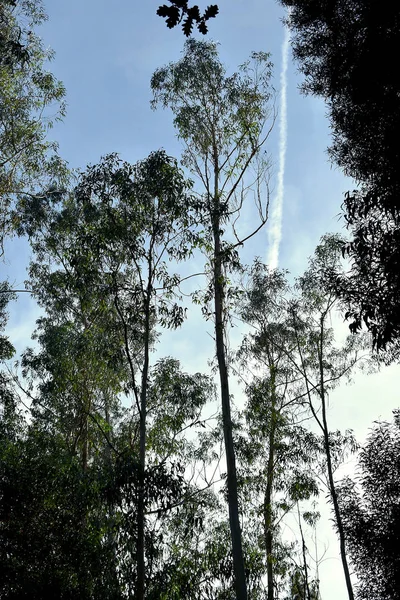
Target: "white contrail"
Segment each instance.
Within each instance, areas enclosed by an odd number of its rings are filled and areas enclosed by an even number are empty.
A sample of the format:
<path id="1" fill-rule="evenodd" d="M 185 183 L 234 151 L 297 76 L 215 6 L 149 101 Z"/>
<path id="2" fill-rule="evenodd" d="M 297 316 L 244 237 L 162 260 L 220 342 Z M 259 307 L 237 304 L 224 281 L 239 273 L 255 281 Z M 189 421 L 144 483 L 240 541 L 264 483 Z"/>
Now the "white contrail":
<path id="1" fill-rule="evenodd" d="M 279 251 L 282 234 L 282 211 L 284 192 L 284 183 L 285 165 L 287 142 L 287 74 L 290 40 L 290 32 L 286 25 L 284 31 L 284 37 L 282 45 L 282 63 L 280 77 L 280 89 L 279 134 L 279 163 L 277 179 L 277 189 L 276 196 L 272 204 L 272 210 L 270 210 L 268 236 L 269 246 L 267 264 L 271 270 L 278 267 L 279 259 Z"/>

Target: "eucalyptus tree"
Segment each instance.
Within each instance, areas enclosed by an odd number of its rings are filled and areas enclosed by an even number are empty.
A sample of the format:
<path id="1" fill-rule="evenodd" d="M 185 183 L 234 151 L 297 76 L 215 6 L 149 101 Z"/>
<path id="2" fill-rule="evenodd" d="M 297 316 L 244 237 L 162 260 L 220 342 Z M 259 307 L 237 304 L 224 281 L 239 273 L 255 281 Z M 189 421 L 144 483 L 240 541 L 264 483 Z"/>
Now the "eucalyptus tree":
<path id="1" fill-rule="evenodd" d="M 399 211 L 398 140 L 400 127 L 399 112 L 399 70 L 390 58 L 398 52 L 400 44 L 399 27 L 400 11 L 399 6 L 387 0 L 381 4 L 363 0 L 279 0 L 288 11 L 286 21 L 291 30 L 293 54 L 304 77 L 301 91 L 321 97 L 325 100 L 333 138 L 329 153 L 333 161 L 350 177 L 356 181 L 358 189 L 347 191 L 343 205 L 343 214 L 353 239 L 343 247 L 351 261 L 351 269 L 347 276 L 331 282 L 346 303 L 346 318 L 350 320 L 350 329 L 357 332 L 365 325 L 372 334 L 374 343 L 378 350 L 397 343 L 400 331 L 399 288 Z M 187 0 L 170 0 L 170 6 L 159 6 L 158 14 L 167 19 L 167 25 L 171 28 L 181 23 L 185 35 L 189 35 L 194 23 L 202 34 L 208 32 L 203 18 L 218 14 L 218 5 L 210 5 L 202 15 L 197 4 L 189 6 Z M 369 85 L 371 76 L 375 85 Z"/>
<path id="2" fill-rule="evenodd" d="M 110 524 L 102 499 L 101 489 L 107 473 L 94 469 L 83 477 L 80 462 L 70 451 L 62 435 L 53 428 L 44 428 L 34 417 L 28 422 L 24 415 L 22 402 L 8 369 L 2 364 L 0 375 L 0 569 L 2 575 L 0 585 L 0 596 L 6 600 L 28 597 L 37 599 L 52 596 L 63 598 L 79 597 L 84 598 L 102 597 L 104 593 L 117 600 L 115 574 L 110 566 L 112 556 L 110 550 L 102 542 L 102 528 Z M 13 297 L 6 284 L 1 284 L 0 289 L 0 330 L 6 326 L 6 303 Z M 0 357 L 1 363 L 12 358 L 15 350 L 3 332 L 0 338 Z"/>
<path id="3" fill-rule="evenodd" d="M 353 600 L 354 596 L 347 556 L 346 537 L 339 505 L 334 474 L 346 453 L 353 452 L 358 448 L 351 431 L 346 431 L 344 435 L 337 431 L 332 433 L 329 428 L 327 411 L 330 392 L 342 381 L 350 378 L 354 368 L 372 366 L 369 351 L 370 341 L 368 336 L 348 336 L 341 346 L 336 342 L 332 322 L 339 305 L 339 299 L 328 283 L 332 275 L 341 271 L 341 244 L 338 236 L 325 236 L 309 262 L 309 267 L 298 280 L 296 286 L 299 295 L 289 308 L 292 328 L 295 334 L 297 357 L 294 363 L 299 374 L 303 377 L 306 395 L 311 412 L 322 434 L 322 443 L 329 495 L 332 502 L 336 525 L 339 537 L 341 558 L 349 599 Z"/>
<path id="4" fill-rule="evenodd" d="M 198 222 L 204 233 L 201 247 L 206 255 L 209 284 L 203 296 L 205 316 L 214 320 L 216 351 L 220 380 L 222 417 L 226 456 L 229 515 L 237 598 L 241 600 L 247 597 L 245 569 L 241 540 L 235 454 L 233 440 L 226 339 L 230 297 L 233 291 L 228 279 L 229 273 L 240 267 L 238 249 L 255 231 L 240 237 L 235 227 L 250 188 L 254 194 L 260 218 L 256 231 L 266 223 L 268 197 L 265 185 L 268 174 L 268 166 L 262 150 L 272 126 L 271 103 L 272 89 L 270 85 L 271 64 L 266 53 L 253 53 L 250 60 L 240 67 L 239 71 L 229 76 L 219 59 L 216 43 L 191 40 L 186 41 L 183 58 L 158 70 L 152 75 L 153 107 L 160 105 L 171 108 L 178 135 L 184 144 L 183 165 L 197 177 L 199 185 L 196 205 Z M 230 235 L 224 235 L 227 228 Z"/>
<path id="5" fill-rule="evenodd" d="M 64 184 L 67 178 L 67 170 L 57 153 L 57 144 L 48 140 L 48 132 L 54 122 L 61 119 L 65 114 L 65 89 L 62 83 L 46 70 L 46 63 L 53 58 L 53 52 L 45 47 L 40 37 L 35 31 L 46 18 L 41 0 L 15 2 L 4 0 L 0 8 L 0 113 L 0 215 L 1 239 L 16 223 L 10 219 L 10 207 L 22 193 L 37 193 L 39 189 L 45 187 L 54 189 Z"/>
<path id="6" fill-rule="evenodd" d="M 349 597 L 354 598 L 348 565 L 345 536 L 336 489 L 335 472 L 347 453 L 354 452 L 357 446 L 351 431 L 343 433 L 330 431 L 327 413 L 329 394 L 340 382 L 349 378 L 356 366 L 371 366 L 368 350 L 368 339 L 349 335 L 341 345 L 336 340 L 332 324 L 339 301 L 328 285 L 333 273 L 341 271 L 340 239 L 336 236 L 325 236 L 310 260 L 309 267 L 293 286 L 289 285 L 283 273 L 269 271 L 259 262 L 255 262 L 241 315 L 255 330 L 247 336 L 242 352 L 246 358 L 252 356 L 254 376 L 248 387 L 249 399 L 245 415 L 248 421 L 250 439 L 261 445 L 265 443 L 266 455 L 265 463 L 271 465 L 267 492 L 275 482 L 279 488 L 279 463 L 295 470 L 302 480 L 301 469 L 296 468 L 296 459 L 303 465 L 305 477 L 302 485 L 293 487 L 294 501 L 299 490 L 306 497 L 318 492 L 315 477 L 310 477 L 310 468 L 322 484 L 327 487 L 332 504 L 339 538 L 341 556 Z M 298 418 L 313 418 L 322 436 L 318 436 L 296 425 L 296 413 Z M 284 510 L 291 505 L 291 491 L 289 488 L 283 506 Z M 269 581 L 274 579 L 273 567 L 269 566 Z M 271 507 L 268 502 L 269 510 L 264 511 L 270 523 Z M 283 490 L 286 484 L 290 485 L 290 477 L 285 477 Z M 308 566 L 303 559 L 304 575 Z M 268 596 L 273 597 L 273 591 L 270 587 Z M 286 447 L 288 438 L 292 442 Z M 246 452 L 246 438 L 243 447 Z M 310 585 L 306 591 L 311 594 Z"/>
<path id="7" fill-rule="evenodd" d="M 241 492 L 247 507 L 247 519 L 251 514 L 254 521 L 253 528 L 262 529 L 263 547 L 267 570 L 267 599 L 272 600 L 282 592 L 290 577 L 296 551 L 294 546 L 283 541 L 280 534 L 280 525 L 287 514 L 299 509 L 299 504 L 319 494 L 319 488 L 317 476 L 318 460 L 321 448 L 317 437 L 302 424 L 309 416 L 302 378 L 291 361 L 296 349 L 295 336 L 288 317 L 288 308 L 292 291 L 284 271 L 269 271 L 258 259 L 250 270 L 249 281 L 239 305 L 240 318 L 252 328 L 244 338 L 238 356 L 241 366 L 241 375 L 245 382 L 247 401 L 243 414 L 245 421 L 239 449 L 242 479 Z M 302 566 L 296 568 L 296 581 L 303 580 L 306 590 L 310 592 L 311 583 L 306 557 L 301 555 Z M 305 515 L 309 522 L 317 516 L 306 510 Z M 299 528 L 302 535 L 301 522 Z"/>
<path id="8" fill-rule="evenodd" d="M 129 367 L 130 381 L 139 417 L 139 486 L 137 508 L 137 578 L 135 596 L 139 600 L 145 595 L 145 490 L 147 413 L 149 377 L 150 373 L 150 351 L 156 337 L 155 327 L 158 323 L 165 327 L 176 328 L 184 321 L 184 311 L 177 301 L 175 293 L 180 276 L 169 273 L 167 261 L 185 259 L 192 251 L 191 213 L 189 203 L 188 184 L 174 162 L 162 152 L 154 152 L 147 159 L 132 167 L 126 164 L 113 163 L 113 158 L 90 170 L 76 191 L 81 202 L 92 203 L 96 194 L 103 206 L 111 208 L 118 198 L 117 214 L 113 216 L 106 210 L 111 219 L 111 230 L 105 239 L 104 250 L 109 253 L 111 264 L 106 262 L 102 270 L 104 276 L 108 277 L 114 306 L 123 332 L 125 354 Z M 94 241 L 101 239 L 101 234 L 95 233 Z M 91 242 L 85 236 L 85 242 L 91 246 Z"/>
<path id="9" fill-rule="evenodd" d="M 170 357 L 158 360 L 151 371 L 148 384 L 148 454 L 152 467 L 150 472 L 156 486 L 159 486 L 160 473 L 171 473 L 170 482 L 181 484 L 175 490 L 175 494 L 152 503 L 146 502 L 146 513 L 151 531 L 149 538 L 146 576 L 148 583 L 146 593 L 147 598 L 173 597 L 190 598 L 194 596 L 201 597 L 200 586 L 202 569 L 189 569 L 188 548 L 190 544 L 199 545 L 197 524 L 205 522 L 213 508 L 215 501 L 208 482 L 202 476 L 201 472 L 204 468 L 204 462 L 198 452 L 197 432 L 202 431 L 209 419 L 204 420 L 202 416 L 203 407 L 215 396 L 215 387 L 211 378 L 200 373 L 189 374 L 182 371 L 179 361 Z"/>
<path id="10" fill-rule="evenodd" d="M 110 428 L 110 422 L 103 427 L 94 402 L 103 399 L 105 422 L 110 399 L 125 391 L 133 395 L 132 422 L 129 445 L 138 449 L 138 491 L 136 501 L 136 557 L 137 569 L 135 598 L 143 598 L 145 586 L 145 519 L 146 471 L 146 442 L 150 372 L 150 352 L 157 338 L 157 326 L 177 328 L 185 317 L 175 293 L 180 277 L 170 273 L 167 262 L 171 260 L 182 260 L 190 254 L 196 236 L 191 230 L 191 213 L 189 203 L 189 186 L 173 160 L 159 150 L 134 166 L 122 161 L 115 155 L 109 155 L 82 175 L 75 189 L 63 199 L 61 205 L 55 204 L 53 195 L 23 199 L 19 207 L 23 212 L 23 228 L 30 236 L 38 261 L 31 266 L 31 287 L 49 315 L 40 323 L 47 333 L 53 328 L 52 319 L 59 320 L 62 331 L 75 330 L 78 347 L 84 350 L 78 363 L 76 352 L 67 365 L 73 395 L 87 393 L 80 412 L 86 449 L 88 422 L 100 430 L 111 448 L 111 439 L 105 434 Z M 69 357 L 59 355 L 53 366 L 58 371 Z M 35 358 L 26 354 L 24 364 L 35 368 Z M 42 357 L 47 360 L 49 348 L 47 341 Z M 62 343 L 62 332 L 57 331 L 56 344 Z M 83 462 L 87 465 L 87 451 L 84 449 Z M 65 386 L 65 374 L 61 372 L 60 379 Z M 81 377 L 89 383 L 83 387 Z M 80 372 L 76 381 L 75 369 Z"/>

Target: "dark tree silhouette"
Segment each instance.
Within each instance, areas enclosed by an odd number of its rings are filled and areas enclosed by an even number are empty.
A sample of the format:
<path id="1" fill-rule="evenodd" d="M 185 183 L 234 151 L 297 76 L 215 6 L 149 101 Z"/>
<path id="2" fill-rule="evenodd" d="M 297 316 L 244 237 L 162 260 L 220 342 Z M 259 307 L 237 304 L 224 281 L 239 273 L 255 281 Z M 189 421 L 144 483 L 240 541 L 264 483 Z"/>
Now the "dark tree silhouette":
<path id="1" fill-rule="evenodd" d="M 26 42 L 27 31 L 25 31 L 13 21 L 13 14 L 16 12 L 17 4 L 16 0 L 2 0 L 0 7 L 0 66 L 5 67 L 12 68 L 26 61 L 29 57 L 29 53 Z"/>
<path id="2" fill-rule="evenodd" d="M 205 34 L 209 31 L 206 22 L 217 15 L 219 10 L 217 5 L 208 5 L 203 14 L 200 13 L 199 5 L 188 6 L 188 0 L 169 0 L 170 5 L 163 5 L 158 8 L 157 13 L 160 16 L 166 18 L 166 23 L 169 28 L 173 28 L 181 23 L 183 31 L 186 37 L 190 36 L 192 32 L 195 23 L 200 33 Z"/>
<path id="3" fill-rule="evenodd" d="M 375 345 L 379 350 L 400 335 L 400 279 L 399 275 L 400 255 L 400 172 L 398 168 L 400 156 L 398 141 L 400 130 L 400 73 L 393 59 L 400 49 L 400 6 L 387 0 L 378 3 L 374 0 L 280 0 L 290 10 L 287 20 L 291 29 L 293 52 L 305 77 L 302 87 L 304 92 L 323 97 L 327 103 L 333 140 L 329 153 L 331 158 L 345 173 L 356 181 L 359 190 L 347 193 L 343 205 L 344 218 L 353 238 L 344 248 L 352 264 L 350 277 L 333 282 L 348 306 L 346 316 L 351 322 L 351 330 L 358 331 L 364 322 L 373 335 Z"/>
<path id="4" fill-rule="evenodd" d="M 359 464 L 360 471 L 358 478 L 361 484 L 362 493 L 358 493 L 354 481 L 347 479 L 342 485 L 339 496 L 349 553 L 359 581 L 357 588 L 357 599 L 362 600 L 398 600 L 400 596 L 400 508 L 399 504 L 400 492 L 400 410 L 394 412 L 394 423 L 379 423 L 372 430 L 365 446 L 360 453 Z"/>

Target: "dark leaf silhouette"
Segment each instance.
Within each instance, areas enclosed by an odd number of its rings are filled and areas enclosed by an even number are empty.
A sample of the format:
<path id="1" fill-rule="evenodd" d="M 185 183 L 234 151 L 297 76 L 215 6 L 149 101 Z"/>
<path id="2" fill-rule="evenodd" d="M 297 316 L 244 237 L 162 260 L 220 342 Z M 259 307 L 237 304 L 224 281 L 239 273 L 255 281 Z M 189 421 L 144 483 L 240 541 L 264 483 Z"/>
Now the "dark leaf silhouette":
<path id="1" fill-rule="evenodd" d="M 188 0 L 168 0 L 171 2 L 171 6 L 165 5 L 160 6 L 156 14 L 166 19 L 167 28 L 173 28 L 182 22 L 182 29 L 185 36 L 188 37 L 192 34 L 193 26 L 196 25 L 199 32 L 204 35 L 209 31 L 206 22 L 211 18 L 213 18 L 218 14 L 219 10 L 217 5 L 209 5 L 201 16 L 199 5 L 188 6 Z"/>

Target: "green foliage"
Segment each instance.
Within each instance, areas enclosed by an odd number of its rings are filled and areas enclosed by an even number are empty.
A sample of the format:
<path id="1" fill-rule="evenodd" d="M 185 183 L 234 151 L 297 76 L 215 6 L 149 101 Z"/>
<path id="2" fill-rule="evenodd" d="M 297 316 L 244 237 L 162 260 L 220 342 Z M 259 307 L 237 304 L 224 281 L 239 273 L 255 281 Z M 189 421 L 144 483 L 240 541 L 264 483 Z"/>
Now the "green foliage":
<path id="1" fill-rule="evenodd" d="M 34 30 L 46 17 L 40 0 L 32 2 L 25 1 L 16 3 L 2 1 L 0 9 L 0 48 L 4 49 L 0 62 L 0 108 L 1 112 L 0 135 L 0 216 L 1 240 L 7 232 L 18 224 L 18 214 L 12 220 L 9 213 L 10 207 L 23 194 L 33 194 L 43 187 L 56 191 L 57 187 L 66 182 L 67 170 L 57 154 L 57 144 L 48 140 L 48 132 L 54 122 L 65 116 L 64 87 L 50 72 L 46 71 L 45 65 L 53 56 L 52 52 L 44 48 L 41 40 Z"/>
<path id="2" fill-rule="evenodd" d="M 331 319 L 338 301 L 336 296 L 328 291 L 326 284 L 332 271 L 338 272 L 340 265 L 340 240 L 335 236 L 325 236 L 310 260 L 307 271 L 290 286 L 285 271 L 270 271 L 257 259 L 249 272 L 249 282 L 238 306 L 241 318 L 252 327 L 252 332 L 246 335 L 239 352 L 243 375 L 247 380 L 246 390 L 247 402 L 243 415 L 245 423 L 238 448 L 242 501 L 263 528 L 263 542 L 270 565 L 268 579 L 273 581 L 273 589 L 290 589 L 291 577 L 312 589 L 310 573 L 306 563 L 306 552 L 300 548 L 300 562 L 303 566 L 298 573 L 292 570 L 298 548 L 285 545 L 280 537 L 280 525 L 291 510 L 296 509 L 300 520 L 299 503 L 303 503 L 303 520 L 307 527 L 315 528 L 318 514 L 308 509 L 310 501 L 319 495 L 320 484 L 325 478 L 335 510 L 335 518 L 340 521 L 340 512 L 337 506 L 334 473 L 348 455 L 354 453 L 358 448 L 352 431 L 330 432 L 326 416 L 326 405 L 329 394 L 343 379 L 348 379 L 356 365 L 366 363 L 367 355 L 363 351 L 368 341 L 350 336 L 341 347 L 335 340 Z M 313 433 L 301 423 L 310 418 L 314 418 L 322 434 Z M 249 361 L 252 366 L 252 376 L 247 376 Z M 304 544 L 303 525 L 299 523 L 300 532 Z"/>
<path id="3" fill-rule="evenodd" d="M 36 349 L 26 349 L 21 361 L 25 404 L 29 403 L 30 419 L 21 417 L 19 399 L 8 375 L 0 374 L 0 542 L 1 598 L 138 598 L 140 546 L 144 541 L 146 599 L 229 600 L 237 594 L 237 548 L 231 545 L 233 527 L 225 517 L 225 500 L 232 500 L 232 480 L 238 486 L 242 517 L 244 583 L 250 600 L 274 597 L 318 599 L 318 584 L 309 570 L 303 526 L 315 529 L 319 515 L 312 503 L 319 493 L 318 475 L 336 467 L 356 446 L 352 433 L 329 432 L 323 416 L 323 438 L 310 432 L 302 423 L 312 413 L 320 425 L 327 395 L 354 366 L 360 349 L 358 341 L 338 347 L 327 321 L 337 298 L 326 292 L 326 284 L 338 270 L 341 240 L 327 237 L 293 289 L 284 272 L 270 272 L 256 261 L 246 290 L 236 284 L 235 277 L 244 272 L 238 250 L 243 243 L 234 227 L 246 194 L 239 188 L 252 165 L 258 186 L 267 183 L 268 166 L 261 149 L 268 135 L 264 128 L 271 115 L 271 64 L 267 53 L 255 53 L 233 75 L 227 75 L 214 42 L 187 41 L 182 59 L 156 71 L 152 78 L 153 104 L 172 108 L 178 133 L 186 145 L 183 163 L 202 182 L 202 193 L 197 193 L 178 167 L 177 161 L 158 150 L 133 166 L 111 153 L 82 173 L 73 188 L 65 189 L 66 173 L 54 145 L 47 141 L 47 128 L 64 114 L 62 85 L 43 69 L 48 57 L 37 37 L 18 24 L 23 15 L 29 28 L 45 18 L 39 1 L 0 2 L 0 75 L 2 112 L 14 128 L 0 130 L 0 178 L 4 230 L 11 226 L 28 237 L 33 251 L 29 284 L 43 311 L 34 334 Z M 208 284 L 193 297 L 207 318 L 215 318 L 219 366 L 233 368 L 233 357 L 225 357 L 227 321 L 234 308 L 256 332 L 245 339 L 239 354 L 244 373 L 256 361 L 256 373 L 246 384 L 247 404 L 242 414 L 231 413 L 227 373 L 223 411 L 214 429 L 202 411 L 215 397 L 215 385 L 208 376 L 183 372 L 178 361 L 170 356 L 151 364 L 151 353 L 163 328 L 177 329 L 186 317 L 180 290 L 181 276 L 172 272 L 171 263 L 188 260 L 197 249 L 206 254 Z M 172 28 L 180 20 L 187 36 L 195 23 L 204 34 L 207 20 L 218 13 L 213 5 L 202 14 L 186 2 L 172 2 L 158 11 Z M 221 437 L 230 429 L 239 468 L 221 475 L 219 494 L 213 480 L 219 469 Z M 286 542 L 281 535 L 282 522 L 294 508 L 298 511 L 300 544 Z M 4 329 L 9 289 L 5 284 L 0 287 L 0 328 Z M 6 337 L 0 336 L 0 360 L 9 360 L 15 351 Z M 256 207 L 265 223 L 258 187 Z M 60 107 L 52 118 L 50 103 Z"/>
<path id="4" fill-rule="evenodd" d="M 251 60 L 243 64 L 238 72 L 228 76 L 218 57 L 217 43 L 190 39 L 185 44 L 184 55 L 181 60 L 157 70 L 152 76 L 151 85 L 154 96 L 152 106 L 170 107 L 174 114 L 174 123 L 181 137 L 188 145 L 184 155 L 184 162 L 205 184 L 207 174 L 218 160 L 217 174 L 229 178 L 239 169 L 244 166 L 249 155 L 258 147 L 263 128 L 270 112 L 269 107 L 272 91 L 269 84 L 272 66 L 266 53 L 252 53 Z M 200 166 L 200 161 L 209 161 L 208 165 Z"/>
<path id="5" fill-rule="evenodd" d="M 215 388 L 209 377 L 198 373 L 191 375 L 182 372 L 178 361 L 171 358 L 159 360 L 152 370 L 149 380 L 148 401 L 149 420 L 148 443 L 152 451 L 159 457 L 167 458 L 177 456 L 182 462 L 189 451 L 189 444 L 183 432 L 187 433 L 189 428 L 199 428 L 203 424 L 201 416 L 202 410 L 206 404 L 215 398 Z"/>
<path id="6" fill-rule="evenodd" d="M 79 464 L 67 450 L 60 436 L 43 433 L 32 424 L 24 434 L 21 430 L 17 439 L 13 441 L 2 435 L 0 441 L 1 464 L 0 479 L 1 510 L 0 519 L 2 523 L 0 559 L 2 575 L 0 587 L 1 597 L 6 599 L 55 597 L 67 599 L 77 597 L 91 599 L 106 593 L 109 598 L 122 598 L 115 588 L 116 574 L 112 572 L 112 554 L 105 544 L 104 533 L 107 529 L 109 518 L 102 494 L 103 481 L 101 471 L 93 470 L 83 475 Z"/>
<path id="7" fill-rule="evenodd" d="M 294 566 L 290 574 L 290 589 L 289 594 L 284 600 L 320 600 L 319 586 L 319 582 L 317 581 L 308 582 L 305 576 L 304 570 L 297 566 Z"/>
<path id="8" fill-rule="evenodd" d="M 0 285 L 0 331 L 2 334 L 5 329 L 7 322 L 8 316 L 6 310 L 8 304 L 10 300 L 15 299 L 15 294 L 11 291 L 8 283 L 3 281 Z M 15 350 L 7 336 L 0 335 L 0 361 L 11 359 L 14 354 Z"/>
<path id="9" fill-rule="evenodd" d="M 174 298 L 179 278 L 168 271 L 166 260 L 180 260 L 189 256 L 195 236 L 190 230 L 189 187 L 173 160 L 160 151 L 151 154 L 145 161 L 132 165 L 119 160 L 116 155 L 108 155 L 98 165 L 88 168 L 73 192 L 64 196 L 61 205 L 55 205 L 52 196 L 26 198 L 18 205 L 21 216 L 20 234 L 26 232 L 30 237 L 39 260 L 31 268 L 33 290 L 38 279 L 38 301 L 46 306 L 46 295 L 41 291 L 44 284 L 50 292 L 54 310 L 69 315 L 79 309 L 87 310 L 92 314 L 87 319 L 88 326 L 95 319 L 100 321 L 109 319 L 110 311 L 118 321 L 122 318 L 128 323 L 137 341 L 143 333 L 143 325 L 140 321 L 144 314 L 144 302 L 150 301 L 153 320 L 156 310 L 165 327 L 177 327 L 186 316 Z M 54 260 L 54 266 L 45 259 L 49 256 Z M 53 269 L 58 264 L 62 269 Z"/>
<path id="10" fill-rule="evenodd" d="M 400 424 L 399 411 L 394 411 L 393 423 L 376 423 L 370 432 L 366 443 L 359 454 L 357 479 L 346 478 L 339 488 L 339 498 L 349 552 L 358 579 L 357 596 L 360 600 L 399 599 L 400 579 L 400 554 L 399 550 L 400 522 L 399 502 L 400 492 Z"/>

